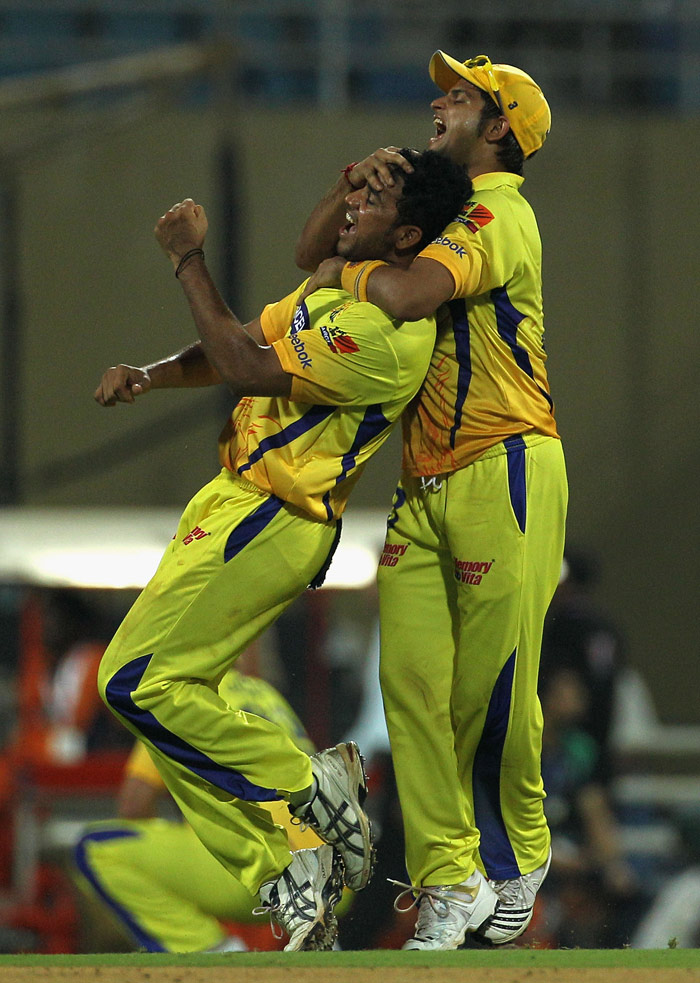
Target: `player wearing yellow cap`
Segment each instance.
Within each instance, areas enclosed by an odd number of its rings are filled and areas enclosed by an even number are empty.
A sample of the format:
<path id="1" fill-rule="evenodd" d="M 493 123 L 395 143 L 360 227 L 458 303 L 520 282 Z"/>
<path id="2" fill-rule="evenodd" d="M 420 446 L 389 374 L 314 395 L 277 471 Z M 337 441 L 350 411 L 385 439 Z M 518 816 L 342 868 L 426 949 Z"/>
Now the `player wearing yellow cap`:
<path id="1" fill-rule="evenodd" d="M 333 911 L 343 877 L 348 888 L 362 890 L 371 876 L 373 850 L 368 819 L 362 806 L 367 784 L 357 747 L 351 741 L 308 757 L 277 725 L 260 716 L 229 708 L 216 691 L 217 682 L 238 656 L 309 585 L 318 585 L 332 554 L 348 494 L 425 376 L 434 339 L 434 317 L 403 323 L 340 290 L 319 291 L 306 304 L 297 290 L 244 326 L 224 304 L 209 275 L 202 248 L 207 229 L 205 210 L 188 198 L 160 217 L 155 233 L 183 288 L 202 341 L 146 368 L 115 366 L 105 373 L 94 397 L 103 407 L 130 402 L 147 389 L 227 383 L 239 400 L 219 444 L 223 470 L 191 499 L 157 571 L 121 624 L 100 665 L 99 689 L 108 705 L 149 748 L 167 786 L 201 841 L 262 904 L 291 937 L 286 949 L 332 948 L 336 929 Z M 436 234 L 470 192 L 465 170 L 440 155 L 404 150 L 413 162 L 411 175 L 397 169 L 395 185 L 377 192 L 367 187 L 348 192 L 336 236 L 338 250 L 349 259 L 376 259 L 406 265 L 424 242 Z M 287 799 L 296 816 L 326 842 L 317 849 L 290 853 L 286 835 L 259 803 Z"/>
<path id="2" fill-rule="evenodd" d="M 419 317 L 439 308 L 437 342 L 424 385 L 403 416 L 403 475 L 396 494 L 379 571 L 382 643 L 381 681 L 406 835 L 407 870 L 418 905 L 418 923 L 408 949 L 449 949 L 461 945 L 468 933 L 497 945 L 517 939 L 530 922 L 536 892 L 548 870 L 551 840 L 544 816 L 540 758 L 542 718 L 536 689 L 543 619 L 557 582 L 562 559 L 567 493 L 565 467 L 547 379 L 541 288 L 541 243 L 532 209 L 520 193 L 524 160 L 541 148 L 550 129 L 550 110 L 539 86 L 522 70 L 479 56 L 463 63 L 439 50 L 430 62 L 431 75 L 443 93 L 432 102 L 435 132 L 428 147 L 466 166 L 475 190 L 467 205 L 405 271 L 327 258 L 306 288 L 337 282 L 397 317 Z M 329 238 L 343 185 L 390 186 L 395 148 L 383 148 L 346 172 L 311 214 L 297 247 L 297 261 L 308 270 L 330 253 Z"/>

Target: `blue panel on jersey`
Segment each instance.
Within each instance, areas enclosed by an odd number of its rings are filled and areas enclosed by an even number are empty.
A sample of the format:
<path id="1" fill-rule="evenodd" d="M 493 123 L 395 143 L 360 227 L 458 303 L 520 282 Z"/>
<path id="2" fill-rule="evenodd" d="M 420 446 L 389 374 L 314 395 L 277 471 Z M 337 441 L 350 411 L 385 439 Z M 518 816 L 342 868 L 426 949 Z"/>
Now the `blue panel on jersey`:
<path id="1" fill-rule="evenodd" d="M 516 657 L 515 650 L 502 669 L 492 692 L 481 739 L 474 758 L 473 771 L 473 790 L 475 822 L 481 834 L 479 850 L 488 876 L 492 879 L 501 880 L 520 877 L 520 871 L 507 832 L 501 809 L 500 798 L 501 765 L 510 712 L 511 697 Z"/>
<path id="2" fill-rule="evenodd" d="M 534 374 L 528 352 L 517 342 L 517 332 L 518 326 L 525 316 L 514 307 L 508 296 L 506 286 L 491 290 L 491 298 L 494 304 L 497 326 L 499 334 L 508 344 L 512 352 L 517 365 L 534 381 Z M 545 398 L 551 410 L 554 406 L 550 395 L 538 385 L 538 390 Z"/>
<path id="3" fill-rule="evenodd" d="M 390 426 L 390 422 L 382 413 L 381 404 L 375 404 L 368 407 L 358 428 L 351 447 L 341 460 L 342 470 L 336 481 L 336 485 L 346 478 L 349 472 L 355 468 L 357 455 L 363 446 Z"/>
<path id="4" fill-rule="evenodd" d="M 515 435 L 503 441 L 507 451 L 507 458 L 509 489 L 512 507 L 521 532 L 525 533 L 527 512 L 527 497 L 525 459 L 526 445 L 521 435 Z"/>
<path id="5" fill-rule="evenodd" d="M 458 299 L 449 302 L 448 305 L 452 318 L 456 350 L 456 358 L 458 365 L 457 394 L 455 402 L 454 419 L 450 432 L 450 447 L 454 450 L 457 434 L 461 428 L 462 410 L 467 397 L 472 376 L 470 344 L 470 331 L 465 300 Z"/>
<path id="6" fill-rule="evenodd" d="M 381 410 L 381 404 L 373 404 L 367 408 L 353 440 L 351 447 L 343 456 L 341 460 L 341 471 L 335 482 L 335 486 L 343 481 L 355 467 L 357 455 L 365 444 L 390 426 L 390 422 L 383 414 Z M 323 497 L 323 503 L 325 507 L 328 520 L 332 520 L 334 515 L 330 501 L 330 492 L 326 492 Z"/>
<path id="7" fill-rule="evenodd" d="M 150 742 L 170 758 L 215 786 L 241 799 L 251 801 L 273 801 L 279 798 L 276 790 L 258 786 L 252 783 L 240 773 L 218 763 L 163 726 L 151 712 L 141 708 L 133 701 L 132 694 L 137 688 L 153 656 L 149 654 L 138 658 L 125 665 L 113 675 L 106 687 L 106 699 L 110 707 L 133 724 Z"/>
<path id="8" fill-rule="evenodd" d="M 150 952 L 164 952 L 168 950 L 152 936 L 145 932 L 143 928 L 134 920 L 130 912 L 111 896 L 98 878 L 89 861 L 87 853 L 87 846 L 92 842 L 102 842 L 110 840 L 136 837 L 140 835 L 138 831 L 124 828 L 102 829 L 89 832 L 82 836 L 75 848 L 75 858 L 78 869 L 88 881 L 99 896 L 133 936 L 138 945 Z"/>
<path id="9" fill-rule="evenodd" d="M 300 436 L 312 429 L 335 412 L 336 407 L 328 405 L 315 405 L 301 417 L 274 435 L 266 438 L 260 442 L 257 449 L 251 454 L 247 463 L 238 468 L 238 473 L 242 475 L 251 468 L 252 464 L 260 460 L 268 450 L 284 446 L 292 442 Z"/>

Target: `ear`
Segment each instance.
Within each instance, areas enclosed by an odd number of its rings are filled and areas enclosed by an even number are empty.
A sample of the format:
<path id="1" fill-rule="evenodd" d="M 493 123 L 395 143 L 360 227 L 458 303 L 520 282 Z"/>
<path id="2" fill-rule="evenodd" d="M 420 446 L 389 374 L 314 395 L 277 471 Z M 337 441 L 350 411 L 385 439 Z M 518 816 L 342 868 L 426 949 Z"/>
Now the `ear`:
<path id="1" fill-rule="evenodd" d="M 489 120 L 484 133 L 484 137 L 487 142 L 497 142 L 505 136 L 510 131 L 510 124 L 504 115 L 499 117 Z"/>
<path id="2" fill-rule="evenodd" d="M 420 241 L 423 235 L 422 231 L 418 226 L 412 225 L 401 225 L 395 231 L 394 248 L 397 252 L 414 248 Z"/>

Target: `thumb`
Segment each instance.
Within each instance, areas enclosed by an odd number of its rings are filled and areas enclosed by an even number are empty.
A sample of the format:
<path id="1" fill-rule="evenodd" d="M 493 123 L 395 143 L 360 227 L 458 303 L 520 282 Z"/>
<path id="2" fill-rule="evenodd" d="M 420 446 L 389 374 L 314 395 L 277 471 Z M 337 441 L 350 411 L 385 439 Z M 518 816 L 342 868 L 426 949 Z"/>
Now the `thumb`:
<path id="1" fill-rule="evenodd" d="M 146 392 L 151 388 L 151 381 L 150 377 L 147 373 L 143 373 L 137 380 L 133 382 L 130 388 L 133 395 L 136 396 Z"/>

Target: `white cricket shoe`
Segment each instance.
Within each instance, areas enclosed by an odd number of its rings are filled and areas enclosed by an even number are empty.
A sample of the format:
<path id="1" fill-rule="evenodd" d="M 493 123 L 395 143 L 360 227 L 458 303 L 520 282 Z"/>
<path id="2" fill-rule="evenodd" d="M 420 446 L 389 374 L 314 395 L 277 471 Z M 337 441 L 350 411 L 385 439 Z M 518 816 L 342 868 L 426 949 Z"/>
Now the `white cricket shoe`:
<path id="1" fill-rule="evenodd" d="M 271 921 L 287 932 L 289 939 L 284 951 L 315 950 L 332 950 L 337 936 L 337 921 L 333 910 L 342 895 L 342 862 L 339 855 L 330 845 L 323 845 L 317 848 L 294 851 L 292 862 L 275 881 L 266 882 L 260 890 L 261 907 L 254 909 L 254 914 L 270 913 Z"/>
<path id="2" fill-rule="evenodd" d="M 521 877 L 507 880 L 493 880 L 489 882 L 498 897 L 499 904 L 494 916 L 482 931 L 476 933 L 476 939 L 486 940 L 495 945 L 501 945 L 511 942 L 524 933 L 532 918 L 536 895 L 549 870 L 552 854 L 550 849 L 546 862 L 534 871 Z"/>
<path id="3" fill-rule="evenodd" d="M 312 771 L 317 784 L 317 789 L 311 801 L 290 811 L 294 817 L 301 821 L 302 828 L 307 826 L 313 829 L 322 840 L 336 848 L 342 857 L 345 871 L 345 884 L 354 891 L 362 890 L 369 881 L 373 871 L 375 857 L 369 818 L 362 807 L 367 793 L 367 780 L 361 755 L 355 742 L 347 742 L 311 755 Z"/>
<path id="4" fill-rule="evenodd" d="M 465 881 L 455 885 L 413 888 L 408 885 L 408 890 L 397 898 L 396 907 L 401 898 L 412 891 L 419 895 L 413 903 L 418 905 L 418 915 L 414 937 L 407 941 L 402 948 L 406 950 L 448 950 L 458 948 L 465 940 L 467 932 L 475 932 L 487 922 L 497 909 L 498 897 L 482 874 L 478 870 Z M 408 910 L 412 905 L 407 908 L 396 908 L 400 911 Z"/>

